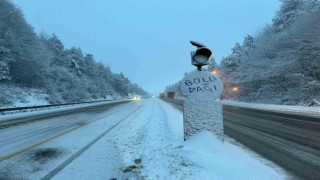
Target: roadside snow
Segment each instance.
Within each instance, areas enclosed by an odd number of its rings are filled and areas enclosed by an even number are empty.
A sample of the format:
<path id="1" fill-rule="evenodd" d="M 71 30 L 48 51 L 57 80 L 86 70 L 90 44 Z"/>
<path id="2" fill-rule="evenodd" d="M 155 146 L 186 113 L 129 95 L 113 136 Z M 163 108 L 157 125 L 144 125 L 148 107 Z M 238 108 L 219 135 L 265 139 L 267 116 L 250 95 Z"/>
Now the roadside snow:
<path id="1" fill-rule="evenodd" d="M 120 150 L 125 165 L 124 172 L 135 172 L 140 179 L 286 179 L 286 173 L 273 163 L 262 158 L 256 154 L 236 145 L 229 138 L 223 143 L 219 140 L 214 135 L 207 131 L 200 132 L 187 141 L 183 142 L 183 124 L 182 113 L 158 99 L 153 98 L 145 101 L 145 105 L 142 110 L 141 113 L 129 119 L 117 129 L 118 135 L 114 140 Z"/>

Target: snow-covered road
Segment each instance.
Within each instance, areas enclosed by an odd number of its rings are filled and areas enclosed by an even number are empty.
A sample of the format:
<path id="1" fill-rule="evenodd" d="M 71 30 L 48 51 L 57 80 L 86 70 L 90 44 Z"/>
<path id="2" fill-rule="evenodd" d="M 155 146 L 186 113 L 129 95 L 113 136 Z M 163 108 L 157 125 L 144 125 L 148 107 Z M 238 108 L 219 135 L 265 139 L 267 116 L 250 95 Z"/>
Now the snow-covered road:
<path id="1" fill-rule="evenodd" d="M 283 179 L 287 177 L 286 173 L 276 165 L 264 159 L 240 145 L 233 139 L 226 137 L 224 144 L 218 140 L 209 132 L 202 132 L 196 135 L 186 142 L 183 141 L 183 124 L 182 113 L 166 103 L 156 98 L 152 98 L 127 105 L 123 105 L 105 112 L 107 116 L 48 142 L 16 156 L 0 162 L 0 179 L 4 177 L 15 179 L 19 178 L 32 179 L 48 178 L 59 179 L 109 179 L 113 178 L 122 179 L 128 178 L 133 179 Z"/>
<path id="2" fill-rule="evenodd" d="M 101 106 L 97 106 L 93 108 L 88 108 L 85 110 L 81 110 L 75 109 L 75 112 L 71 111 L 72 112 L 66 111 L 61 114 L 53 115 L 49 115 L 49 117 L 36 117 L 36 121 L 29 122 L 32 120 L 22 121 L 18 123 L 14 120 L 7 120 L 5 124 L 12 122 L 8 127 L 2 123 L 0 125 L 0 160 L 5 159 L 20 152 L 33 147 L 37 145 L 48 141 L 56 137 L 81 127 L 84 125 L 103 118 L 122 109 L 115 110 L 111 109 L 107 113 L 106 111 L 116 105 L 112 104 L 102 104 Z M 130 103 L 123 106 L 122 108 L 132 105 Z"/>
<path id="3" fill-rule="evenodd" d="M 81 124 L 73 130 L 54 139 L 50 138 L 48 142 L 34 147 L 27 151 L 3 161 L 0 161 L 0 179 L 4 178 L 15 179 L 39 179 L 45 177 L 49 172 L 51 176 L 58 172 L 55 168 L 62 167 L 62 164 L 68 165 L 66 162 L 74 159 L 81 155 L 85 150 L 91 147 L 89 143 L 93 144 L 99 140 L 99 136 L 103 137 L 107 131 L 109 131 L 122 120 L 131 115 L 135 111 L 141 107 L 143 101 L 124 104 L 114 107 L 105 109 L 104 111 L 99 110 L 92 113 L 87 112 L 80 115 L 77 114 L 72 116 L 74 118 L 66 117 L 60 117 L 57 119 L 52 120 L 40 121 L 6 129 L 4 133 L 1 132 L 1 137 L 6 138 L 12 138 L 5 135 L 5 133 L 12 133 L 13 137 L 21 139 L 12 141 L 10 147 L 24 147 L 19 143 L 25 134 L 26 138 L 34 136 L 30 141 L 26 141 L 26 144 L 31 144 L 43 140 L 42 136 L 38 137 L 38 134 L 31 134 L 39 132 L 32 129 L 40 128 L 51 128 L 51 126 L 56 124 L 60 125 L 67 123 L 71 123 Z M 1 146 L 0 149 L 6 149 L 6 146 Z M 23 140 L 21 144 L 26 145 Z M 27 135 L 23 130 L 28 131 Z M 18 136 L 14 136 L 14 131 Z M 112 167 L 110 169 L 118 169 Z M 66 119 L 68 122 L 64 122 Z M 46 131 L 40 131 L 44 133 Z"/>

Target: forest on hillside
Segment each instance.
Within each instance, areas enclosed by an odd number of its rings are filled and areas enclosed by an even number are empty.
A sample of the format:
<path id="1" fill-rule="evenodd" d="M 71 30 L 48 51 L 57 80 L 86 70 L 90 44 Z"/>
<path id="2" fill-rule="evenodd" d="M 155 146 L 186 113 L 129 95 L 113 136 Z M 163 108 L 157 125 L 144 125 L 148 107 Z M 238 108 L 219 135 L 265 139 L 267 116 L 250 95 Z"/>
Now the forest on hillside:
<path id="1" fill-rule="evenodd" d="M 313 101 L 320 101 L 320 2 L 316 0 L 281 0 L 282 4 L 273 19 L 271 24 L 267 24 L 260 32 L 255 35 L 247 35 L 242 43 L 236 43 L 232 49 L 232 53 L 222 59 L 219 66 L 212 58 L 209 70 L 217 69 L 224 83 L 224 87 L 223 98 L 225 99 L 249 102 L 294 105 L 306 105 Z M 167 86 L 165 91 L 179 91 L 179 81 L 177 83 Z M 232 91 L 233 87 L 239 87 L 237 92 Z"/>
<path id="2" fill-rule="evenodd" d="M 281 0 L 282 4 L 272 21 L 273 23 L 264 27 L 260 33 L 254 36 L 249 35 L 245 37 L 242 44 L 236 43 L 231 54 L 222 59 L 220 69 L 222 76 L 226 78 L 226 90 L 224 94 L 225 98 L 249 102 L 256 102 L 277 104 L 300 105 L 305 105 L 314 100 L 320 100 L 320 6 L 320 2 L 316 0 Z M 232 92 L 231 90 L 233 86 L 238 86 L 240 91 Z"/>
<path id="3" fill-rule="evenodd" d="M 46 100 L 50 103 L 75 102 L 94 100 L 116 97 L 126 97 L 133 94 L 144 95 L 148 94 L 143 89 L 136 84 L 132 83 L 121 73 L 113 73 L 110 68 L 101 63 L 95 61 L 94 56 L 89 53 L 83 53 L 81 48 L 73 47 L 68 49 L 64 47 L 63 43 L 54 33 L 50 36 L 45 33 L 36 34 L 31 26 L 26 21 L 21 10 L 8 0 L 0 0 L 0 102 L 1 105 L 9 105 L 19 98 L 18 94 L 34 92 L 46 94 Z"/>

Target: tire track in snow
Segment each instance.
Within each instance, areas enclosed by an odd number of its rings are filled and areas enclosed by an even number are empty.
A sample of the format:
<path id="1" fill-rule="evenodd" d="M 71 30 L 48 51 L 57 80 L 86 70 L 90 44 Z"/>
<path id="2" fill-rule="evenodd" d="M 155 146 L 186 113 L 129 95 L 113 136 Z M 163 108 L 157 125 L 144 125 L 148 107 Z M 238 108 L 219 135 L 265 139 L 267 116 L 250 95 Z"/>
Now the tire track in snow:
<path id="1" fill-rule="evenodd" d="M 131 112 L 121 119 L 115 124 L 109 128 L 104 132 L 88 144 L 70 157 L 57 167 L 54 169 L 41 179 L 42 180 L 48 180 L 55 176 L 56 175 L 68 165 L 72 162 L 87 150 L 93 145 L 97 142 L 103 137 L 125 120 L 134 113 L 138 110 L 143 106 L 143 102 L 139 107 L 135 109 Z"/>

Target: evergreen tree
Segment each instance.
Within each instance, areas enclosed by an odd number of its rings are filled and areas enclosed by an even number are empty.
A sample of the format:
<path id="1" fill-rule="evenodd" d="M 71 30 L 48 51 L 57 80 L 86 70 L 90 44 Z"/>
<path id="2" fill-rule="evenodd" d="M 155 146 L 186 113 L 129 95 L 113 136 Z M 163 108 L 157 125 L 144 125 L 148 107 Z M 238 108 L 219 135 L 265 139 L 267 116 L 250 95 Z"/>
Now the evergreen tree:
<path id="1" fill-rule="evenodd" d="M 5 62 L 0 60 L 0 82 L 6 80 L 10 80 L 11 76 L 10 78 L 10 69 L 7 63 Z"/>
<path id="2" fill-rule="evenodd" d="M 96 64 L 94 58 L 95 57 L 91 54 L 85 54 L 84 59 L 83 57 L 84 65 L 84 72 L 87 76 L 92 77 L 96 76 L 97 69 Z"/>
<path id="3" fill-rule="evenodd" d="M 64 46 L 60 39 L 56 36 L 57 35 L 53 33 L 49 39 L 48 40 L 53 50 L 59 55 L 63 55 L 64 50 Z"/>
<path id="4" fill-rule="evenodd" d="M 254 39 L 254 37 L 250 35 L 248 35 L 244 38 L 243 45 L 244 47 L 249 48 L 255 48 Z"/>
<path id="5" fill-rule="evenodd" d="M 282 4 L 279 11 L 278 11 L 276 16 L 273 20 L 273 25 L 277 27 L 281 30 L 282 30 L 286 28 L 292 24 L 301 11 L 303 7 L 303 0 L 281 0 Z"/>

